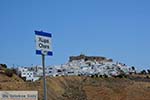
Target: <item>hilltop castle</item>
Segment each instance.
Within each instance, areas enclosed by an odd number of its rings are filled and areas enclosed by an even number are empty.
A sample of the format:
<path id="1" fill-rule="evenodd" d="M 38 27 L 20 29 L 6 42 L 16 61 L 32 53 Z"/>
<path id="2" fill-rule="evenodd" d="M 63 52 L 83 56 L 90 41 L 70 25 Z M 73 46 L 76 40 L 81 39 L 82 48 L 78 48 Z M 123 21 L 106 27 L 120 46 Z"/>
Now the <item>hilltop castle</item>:
<path id="1" fill-rule="evenodd" d="M 70 56 L 69 58 L 69 62 L 72 62 L 74 60 L 80 60 L 89 61 L 87 60 L 91 61 L 104 62 L 112 62 L 113 60 L 112 59 L 108 59 L 104 57 L 98 56 L 86 56 L 83 54 L 82 54 L 78 56 Z"/>

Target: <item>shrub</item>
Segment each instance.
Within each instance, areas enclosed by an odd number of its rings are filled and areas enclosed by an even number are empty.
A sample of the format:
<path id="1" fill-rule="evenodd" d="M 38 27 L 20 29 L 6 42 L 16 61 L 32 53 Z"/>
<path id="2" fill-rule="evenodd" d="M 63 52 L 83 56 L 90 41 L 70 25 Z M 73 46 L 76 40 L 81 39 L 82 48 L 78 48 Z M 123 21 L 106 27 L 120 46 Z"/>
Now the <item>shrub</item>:
<path id="1" fill-rule="evenodd" d="M 91 75 L 91 78 L 94 78 L 94 75 Z"/>
<path id="2" fill-rule="evenodd" d="M 102 75 L 99 75 L 100 78 L 102 78 Z"/>
<path id="3" fill-rule="evenodd" d="M 105 74 L 104 73 L 104 78 L 108 78 L 109 77 Z"/>
<path id="4" fill-rule="evenodd" d="M 6 69 L 5 72 L 6 75 L 10 77 L 14 76 L 13 75 L 13 71 L 9 69 Z"/>
<path id="5" fill-rule="evenodd" d="M 117 78 L 117 77 L 120 78 L 125 78 L 129 77 L 125 74 L 124 73 L 120 74 L 114 77 Z"/>
<path id="6" fill-rule="evenodd" d="M 4 67 L 2 68 L 7 68 L 7 65 L 5 64 L 0 64 L 0 66 Z"/>
<path id="7" fill-rule="evenodd" d="M 95 77 L 98 77 L 98 74 L 95 74 Z"/>
<path id="8" fill-rule="evenodd" d="M 147 74 L 146 71 L 147 70 L 143 70 L 139 73 L 143 74 Z"/>
<path id="9" fill-rule="evenodd" d="M 11 68 L 12 72 L 17 75 L 17 72 L 15 68 Z"/>
<path id="10" fill-rule="evenodd" d="M 147 79 L 149 79 L 149 76 L 146 76 Z"/>
<path id="11" fill-rule="evenodd" d="M 124 76 L 121 74 L 116 77 L 120 78 L 123 78 Z"/>

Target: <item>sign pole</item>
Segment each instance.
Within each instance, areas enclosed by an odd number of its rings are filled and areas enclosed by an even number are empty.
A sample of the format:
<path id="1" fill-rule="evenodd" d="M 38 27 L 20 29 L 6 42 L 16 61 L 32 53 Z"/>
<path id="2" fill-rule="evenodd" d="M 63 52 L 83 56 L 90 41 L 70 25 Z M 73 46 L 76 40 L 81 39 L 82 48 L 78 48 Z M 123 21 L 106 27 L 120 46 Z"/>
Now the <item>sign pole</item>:
<path id="1" fill-rule="evenodd" d="M 44 91 L 43 89 L 44 93 L 44 100 L 47 100 L 47 93 L 46 82 L 45 69 L 45 56 L 46 55 L 42 54 L 42 60 L 43 72 L 43 81 Z"/>
<path id="2" fill-rule="evenodd" d="M 51 40 L 52 36 L 51 33 L 49 33 L 41 31 L 35 31 L 35 33 L 36 37 L 35 35 L 36 41 L 36 54 L 38 54 L 42 56 L 42 60 L 43 72 L 43 86 L 44 100 L 47 100 L 47 92 L 46 81 L 45 66 L 45 56 L 52 56 L 53 54 L 51 44 Z"/>

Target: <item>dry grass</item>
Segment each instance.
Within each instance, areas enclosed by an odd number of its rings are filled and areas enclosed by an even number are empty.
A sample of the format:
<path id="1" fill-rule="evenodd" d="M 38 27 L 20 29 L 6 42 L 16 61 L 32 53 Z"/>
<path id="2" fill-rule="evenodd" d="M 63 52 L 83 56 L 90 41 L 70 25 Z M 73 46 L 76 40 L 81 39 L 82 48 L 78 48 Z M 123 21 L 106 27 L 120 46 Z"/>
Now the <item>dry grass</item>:
<path id="1" fill-rule="evenodd" d="M 148 82 L 136 81 L 127 79 L 111 78 L 101 79 L 103 78 L 95 78 L 71 76 L 72 77 L 63 77 L 47 78 L 47 84 L 48 96 L 48 100 L 150 100 L 150 82 Z M 35 82 L 25 82 L 21 79 L 15 75 L 14 74 L 12 78 L 5 76 L 7 75 L 0 74 L 0 90 L 37 90 L 39 93 L 39 100 L 42 100 L 43 96 L 43 82 L 42 80 Z"/>

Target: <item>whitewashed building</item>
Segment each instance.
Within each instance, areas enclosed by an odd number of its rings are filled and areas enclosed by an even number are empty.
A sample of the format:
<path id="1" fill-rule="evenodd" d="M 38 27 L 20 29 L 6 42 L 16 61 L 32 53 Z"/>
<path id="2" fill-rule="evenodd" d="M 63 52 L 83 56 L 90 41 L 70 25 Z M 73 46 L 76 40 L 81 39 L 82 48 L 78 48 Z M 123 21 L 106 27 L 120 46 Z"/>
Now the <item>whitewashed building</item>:
<path id="1" fill-rule="evenodd" d="M 34 72 L 35 74 L 35 72 L 30 70 L 30 67 L 18 67 L 17 70 L 18 75 L 21 75 L 19 76 L 23 78 L 27 81 L 35 81 L 39 79 L 41 77 L 35 76 Z"/>
<path id="2" fill-rule="evenodd" d="M 103 61 L 99 62 L 95 60 L 92 61 L 88 60 L 80 59 L 82 60 L 72 60 L 65 64 L 63 64 L 55 66 L 49 66 L 45 68 L 45 72 L 46 76 L 52 77 L 61 76 L 73 76 L 82 75 L 87 76 L 96 75 L 100 76 L 101 75 L 107 75 L 108 77 L 115 76 L 116 76 L 122 73 L 123 72 L 125 74 L 129 74 L 129 72 L 135 72 L 132 70 L 126 65 L 121 63 L 110 61 Z M 40 79 L 38 78 L 43 76 L 43 67 L 41 66 L 37 66 L 35 67 L 30 68 L 28 67 L 19 67 L 18 69 L 18 73 L 22 76 L 20 77 L 25 77 L 27 81 L 34 81 Z"/>

